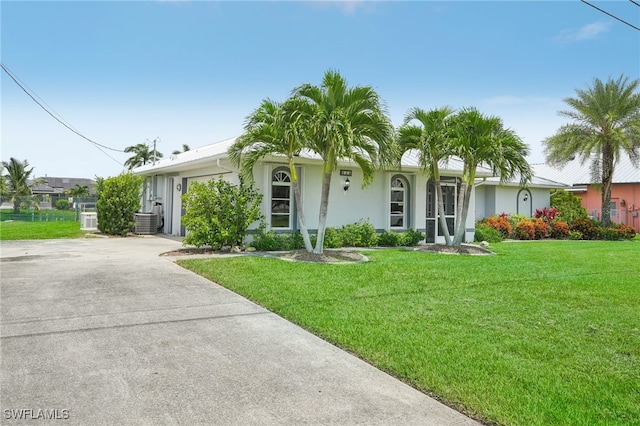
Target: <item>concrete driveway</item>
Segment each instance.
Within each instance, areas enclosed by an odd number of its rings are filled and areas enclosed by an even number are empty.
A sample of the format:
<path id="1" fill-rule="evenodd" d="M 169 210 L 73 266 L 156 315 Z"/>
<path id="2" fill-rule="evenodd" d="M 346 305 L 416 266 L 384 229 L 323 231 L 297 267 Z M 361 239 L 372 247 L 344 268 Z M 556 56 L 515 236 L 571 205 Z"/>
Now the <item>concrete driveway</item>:
<path id="1" fill-rule="evenodd" d="M 88 425 L 139 425 L 362 424 L 471 425 L 477 423 L 253 303 L 173 263 L 174 259 L 157 255 L 180 247 L 180 243 L 169 239 L 149 236 L 126 238 L 1 242 L 1 377 L 1 424 L 32 424 L 34 419 L 64 419 L 61 424 Z"/>

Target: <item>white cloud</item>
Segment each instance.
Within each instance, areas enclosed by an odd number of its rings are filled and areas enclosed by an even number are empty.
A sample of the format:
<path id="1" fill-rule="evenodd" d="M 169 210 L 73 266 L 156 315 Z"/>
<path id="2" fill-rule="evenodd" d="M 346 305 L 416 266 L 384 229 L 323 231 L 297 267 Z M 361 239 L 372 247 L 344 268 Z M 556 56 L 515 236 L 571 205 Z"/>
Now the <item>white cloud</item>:
<path id="1" fill-rule="evenodd" d="M 595 39 L 599 38 L 601 34 L 605 33 L 609 30 L 611 23 L 600 21 L 588 24 L 578 29 L 567 29 L 560 32 L 554 39 L 559 42 L 565 44 Z"/>

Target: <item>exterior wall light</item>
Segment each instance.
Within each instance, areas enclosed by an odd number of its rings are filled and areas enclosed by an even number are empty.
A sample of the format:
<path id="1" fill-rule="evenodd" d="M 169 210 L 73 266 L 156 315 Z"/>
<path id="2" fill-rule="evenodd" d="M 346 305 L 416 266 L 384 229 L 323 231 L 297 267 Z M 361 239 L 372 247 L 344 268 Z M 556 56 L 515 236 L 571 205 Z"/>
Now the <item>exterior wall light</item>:
<path id="1" fill-rule="evenodd" d="M 350 182 L 349 178 L 348 178 L 344 181 L 343 188 L 345 192 L 348 191 L 348 190 L 350 186 Z"/>
<path id="2" fill-rule="evenodd" d="M 620 203 L 621 204 L 619 205 L 624 207 L 626 205 L 626 201 L 623 199 L 621 199 Z"/>
<path id="3" fill-rule="evenodd" d="M 527 192 L 526 194 L 525 192 L 523 200 L 524 202 L 528 201 L 529 196 Z"/>

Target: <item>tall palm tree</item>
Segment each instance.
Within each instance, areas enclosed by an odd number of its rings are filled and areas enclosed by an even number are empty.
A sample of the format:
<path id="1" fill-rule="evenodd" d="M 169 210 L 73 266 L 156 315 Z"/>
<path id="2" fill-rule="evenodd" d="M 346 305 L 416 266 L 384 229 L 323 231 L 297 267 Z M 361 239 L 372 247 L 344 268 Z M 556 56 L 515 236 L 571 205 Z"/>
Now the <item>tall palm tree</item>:
<path id="1" fill-rule="evenodd" d="M 351 160 L 359 166 L 363 173 L 363 186 L 370 184 L 373 178 L 376 167 L 392 163 L 397 155 L 394 140 L 394 130 L 378 95 L 371 86 L 358 86 L 349 88 L 345 79 L 336 71 L 326 71 L 320 86 L 304 84 L 294 89 L 293 96 L 304 101 L 300 111 L 308 130 L 308 148 L 318 154 L 323 159 L 323 175 L 316 247 L 313 252 L 322 253 L 325 233 L 331 180 L 332 175 L 336 168 L 339 160 Z"/>
<path id="2" fill-rule="evenodd" d="M 426 176 L 434 180 L 436 190 L 438 214 L 440 226 L 443 230 L 446 244 L 451 246 L 451 237 L 449 233 L 444 212 L 444 206 L 440 175 L 439 163 L 450 158 L 451 154 L 451 134 L 449 122 L 455 110 L 445 107 L 428 111 L 416 107 L 409 110 L 405 116 L 404 123 L 399 129 L 398 142 L 401 156 L 409 150 L 417 150 L 419 154 L 419 164 Z"/>
<path id="3" fill-rule="evenodd" d="M 126 167 L 127 165 L 129 170 L 146 164 L 150 162 L 154 162 L 163 157 L 163 154 L 160 152 L 152 150 L 146 143 L 140 143 L 135 145 L 124 148 L 124 152 L 129 153 L 135 154 L 124 162 Z"/>
<path id="4" fill-rule="evenodd" d="M 90 195 L 90 191 L 87 185 L 83 185 L 77 184 L 74 187 L 70 188 L 66 191 L 68 195 L 74 198 L 78 198 L 87 197 Z"/>
<path id="5" fill-rule="evenodd" d="M 2 162 L 3 167 L 8 173 L 2 177 L 5 181 L 5 192 L 11 197 L 10 200 L 13 204 L 13 208 L 14 214 L 19 214 L 21 202 L 24 197 L 32 195 L 32 186 L 37 184 L 44 183 L 44 179 L 40 178 L 32 180 L 31 175 L 33 172 L 33 168 L 29 168 L 29 164 L 27 160 L 21 161 L 11 157 L 9 162 Z"/>
<path id="6" fill-rule="evenodd" d="M 190 146 L 187 144 L 182 144 L 182 151 L 178 150 L 174 150 L 172 153 L 172 155 L 176 155 L 185 152 L 190 151 Z"/>
<path id="7" fill-rule="evenodd" d="M 278 154 L 287 158 L 294 194 L 299 227 L 303 238 L 306 250 L 310 252 L 313 250 L 305 219 L 300 187 L 294 159 L 302 149 L 305 141 L 304 134 L 304 128 L 301 124 L 302 117 L 299 113 L 300 100 L 291 98 L 283 103 L 279 103 L 268 99 L 263 100 L 261 104 L 247 119 L 244 127 L 246 132 L 238 138 L 228 151 L 232 163 L 240 168 L 242 178 L 251 181 L 253 180 L 253 168 L 258 161 L 266 156 Z"/>
<path id="8" fill-rule="evenodd" d="M 560 111 L 559 114 L 575 121 L 563 126 L 552 136 L 543 141 L 547 162 L 552 165 L 563 166 L 577 156 L 583 165 L 590 161 L 593 181 L 601 183 L 602 223 L 607 226 L 611 223 L 610 210 L 611 191 L 615 166 L 621 155 L 627 154 L 636 165 L 640 156 L 640 94 L 636 90 L 640 84 L 640 79 L 630 81 L 627 77 L 621 76 L 617 80 L 610 79 L 606 82 L 594 78 L 593 85 L 585 90 L 576 90 L 577 97 L 563 99 L 572 110 Z"/>
<path id="9" fill-rule="evenodd" d="M 453 245 L 460 246 L 464 239 L 466 221 L 468 214 L 470 198 L 478 167 L 482 165 L 490 168 L 495 176 L 499 176 L 501 184 L 518 176 L 523 187 L 531 180 L 532 172 L 526 158 L 529 152 L 529 148 L 517 135 L 513 130 L 504 128 L 501 118 L 494 116 L 485 116 L 474 108 L 466 108 L 457 113 L 454 123 L 453 153 L 463 161 L 463 172 L 456 211 L 456 222 Z"/>

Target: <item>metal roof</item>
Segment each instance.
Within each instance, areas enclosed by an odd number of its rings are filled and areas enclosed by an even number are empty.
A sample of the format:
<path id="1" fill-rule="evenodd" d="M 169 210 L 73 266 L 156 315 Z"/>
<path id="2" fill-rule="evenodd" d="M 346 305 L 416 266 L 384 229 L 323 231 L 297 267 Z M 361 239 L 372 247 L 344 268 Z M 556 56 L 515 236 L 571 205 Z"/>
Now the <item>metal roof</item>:
<path id="1" fill-rule="evenodd" d="M 548 179 L 566 184 L 571 186 L 578 185 L 584 185 L 601 182 L 594 182 L 591 175 L 591 165 L 590 161 L 583 163 L 577 158 L 567 163 L 564 167 L 555 167 L 548 164 L 534 164 L 532 166 L 537 176 L 543 176 Z M 638 164 L 634 165 L 628 156 L 623 155 L 614 167 L 613 183 L 640 183 L 640 168 Z"/>

